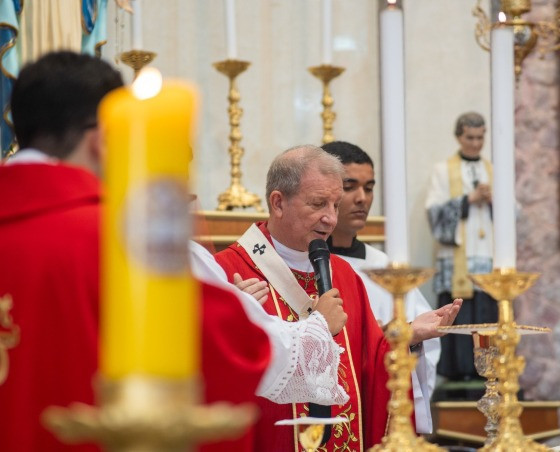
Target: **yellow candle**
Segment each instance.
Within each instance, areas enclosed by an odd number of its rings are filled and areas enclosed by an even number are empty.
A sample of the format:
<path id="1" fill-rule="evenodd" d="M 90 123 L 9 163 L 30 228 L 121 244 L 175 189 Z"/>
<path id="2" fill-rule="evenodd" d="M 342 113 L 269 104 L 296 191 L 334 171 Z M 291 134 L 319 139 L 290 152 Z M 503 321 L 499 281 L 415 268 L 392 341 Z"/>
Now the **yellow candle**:
<path id="1" fill-rule="evenodd" d="M 188 260 L 188 240 L 190 236 L 190 222 L 188 200 L 189 167 L 192 157 L 191 144 L 197 101 L 196 89 L 184 83 L 172 82 L 161 85 L 161 76 L 141 73 L 132 87 L 121 88 L 109 94 L 101 103 L 99 112 L 100 124 L 104 135 L 106 152 L 104 174 L 106 185 L 102 223 L 102 285 L 100 366 L 102 375 L 110 379 L 117 379 L 133 374 L 171 378 L 183 378 L 198 374 L 200 366 L 199 295 L 198 285 L 190 275 Z"/>

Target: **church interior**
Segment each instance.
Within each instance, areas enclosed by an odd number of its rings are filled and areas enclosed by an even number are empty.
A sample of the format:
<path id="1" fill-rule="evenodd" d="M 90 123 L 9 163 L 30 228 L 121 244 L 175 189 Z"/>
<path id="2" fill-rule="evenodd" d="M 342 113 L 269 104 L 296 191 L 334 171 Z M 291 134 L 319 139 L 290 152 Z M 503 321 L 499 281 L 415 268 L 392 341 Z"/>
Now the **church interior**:
<path id="1" fill-rule="evenodd" d="M 433 429 L 420 449 L 435 445 L 455 451 L 489 450 L 546 450 L 560 445 L 560 266 L 560 3 L 554 0 L 278 0 L 7 0 L 0 2 L 0 25 L 3 115 L 0 130 L 3 163 L 18 153 L 9 110 L 10 92 L 21 68 L 48 52 L 64 49 L 98 56 L 120 72 L 127 86 L 148 69 L 157 68 L 165 82 L 184 79 L 196 87 L 198 107 L 193 124 L 190 188 L 196 195 L 190 206 L 194 219 L 193 238 L 214 253 L 234 243 L 253 222 L 267 220 L 266 171 L 279 153 L 294 146 L 342 141 L 358 144 L 371 157 L 375 173 L 372 207 L 358 239 L 386 252 L 394 263 L 405 262 L 405 268 L 434 269 L 437 250 L 425 206 L 434 165 L 458 151 L 456 120 L 463 112 L 478 112 L 486 120 L 482 157 L 493 163 L 494 203 L 492 209 L 495 242 L 510 248 L 502 262 L 494 256 L 494 284 L 481 279 L 474 282 L 496 299 L 500 317 L 491 327 L 446 330 L 472 337 L 476 356 L 492 346 L 505 360 L 523 357 L 524 367 L 491 373 L 477 369 L 479 376 L 451 381 L 439 374 L 431 401 Z M 512 62 L 494 61 L 494 32 L 506 29 L 511 30 Z M 500 441 L 509 427 L 528 443 L 515 449 L 486 441 L 490 423 Z M 10 341 L 0 302 L 0 376 L 3 361 L 18 349 Z M 430 278 L 420 278 L 416 285 L 433 310 L 438 308 L 438 296 Z M 404 259 L 395 251 L 401 244 L 392 205 L 402 208 Z M 516 207 L 505 227 L 498 201 L 512 199 Z M 505 83 L 511 83 L 511 104 L 499 96 Z M 502 403 L 497 420 L 490 421 L 488 406 Z M 497 192 L 500 181 L 510 181 L 514 191 Z M 144 450 L 177 450 L 150 444 Z M 505 138 L 505 157 L 495 157 Z M 150 402 L 158 404 L 165 391 L 158 392 Z M 505 25 L 500 23 L 499 12 L 508 12 Z M 494 381 L 492 398 L 488 397 L 488 381 Z M 385 441 L 379 450 L 414 450 L 391 448 Z M 10 256 L 1 256 L 5 266 L 10 266 Z M 402 434 L 391 426 L 386 435 Z M 302 449 L 295 450 L 331 450 L 314 446 Z M 400 35 L 393 25 L 401 20 Z M 195 429 L 211 428 L 195 422 Z M 527 44 L 527 33 L 537 41 Z M 83 433 L 93 426 L 76 427 Z M 388 10 L 397 22 L 389 23 Z M 513 284 L 509 291 L 499 284 Z M 160 146 L 176 144 L 163 140 Z M 486 367 L 497 366 L 497 358 Z"/>

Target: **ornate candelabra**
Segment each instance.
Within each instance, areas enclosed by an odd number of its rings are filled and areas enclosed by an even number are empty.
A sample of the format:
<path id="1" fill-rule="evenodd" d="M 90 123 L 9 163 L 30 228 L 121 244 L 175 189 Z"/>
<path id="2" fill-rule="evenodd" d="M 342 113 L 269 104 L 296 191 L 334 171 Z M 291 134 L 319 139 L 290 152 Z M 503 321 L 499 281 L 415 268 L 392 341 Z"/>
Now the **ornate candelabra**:
<path id="1" fill-rule="evenodd" d="M 231 182 L 229 188 L 218 196 L 218 204 L 217 211 L 231 210 L 235 208 L 239 208 L 254 207 L 257 212 L 263 212 L 260 197 L 250 192 L 242 185 L 241 180 L 242 175 L 241 168 L 241 159 L 244 153 L 244 149 L 239 144 L 242 138 L 240 127 L 240 121 L 243 111 L 239 105 L 240 95 L 236 85 L 236 77 L 250 66 L 249 62 L 232 59 L 229 59 L 214 63 L 214 67 L 221 73 L 227 76 L 229 80 L 229 92 L 228 97 L 229 105 L 228 110 L 230 129 L 229 139 L 230 143 L 228 150 L 230 157 L 230 170 Z"/>
<path id="2" fill-rule="evenodd" d="M 63 441 L 73 443 L 88 441 L 93 441 L 104 446 L 108 451 L 123 452 L 182 452 L 192 450 L 189 446 L 206 441 L 234 437 L 254 421 L 257 412 L 252 405 L 234 405 L 222 403 L 206 406 L 199 404 L 201 388 L 197 380 L 181 381 L 150 378 L 137 376 L 124 379 L 120 381 L 103 381 L 97 389 L 100 397 L 100 408 L 76 403 L 67 408 L 51 407 L 46 410 L 43 416 L 44 423 Z"/>
<path id="3" fill-rule="evenodd" d="M 499 356 L 494 362 L 498 379 L 498 390 L 501 395 L 498 407 L 499 419 L 497 435 L 491 444 L 486 445 L 480 450 L 485 451 L 507 452 L 512 451 L 547 451 L 546 447 L 526 438 L 523 433 L 519 419 L 522 409 L 517 397 L 519 389 L 518 378 L 525 365 L 524 357 L 516 356 L 515 349 L 520 339 L 514 319 L 513 308 L 513 299 L 524 292 L 534 284 L 539 275 L 535 273 L 518 273 L 515 268 L 500 268 L 488 274 L 470 275 L 471 280 L 498 301 L 499 318 L 495 341 L 499 351 Z"/>
<path id="4" fill-rule="evenodd" d="M 320 79 L 323 85 L 323 95 L 322 99 L 323 111 L 321 115 L 323 123 L 323 132 L 322 143 L 324 144 L 334 141 L 333 126 L 336 115 L 332 108 L 334 101 L 329 89 L 329 85 L 332 79 L 337 77 L 344 72 L 345 68 L 331 65 L 329 64 L 323 64 L 323 65 L 311 67 L 308 69 L 312 75 Z"/>
<path id="5" fill-rule="evenodd" d="M 142 50 L 129 50 L 131 51 L 123 52 L 120 56 L 121 61 L 132 68 L 134 71 L 134 77 L 136 78 L 142 68 L 152 62 L 157 55 L 156 53 L 148 51 Z"/>
<path id="6" fill-rule="evenodd" d="M 436 445 L 426 442 L 423 438 L 416 435 L 411 423 L 412 403 L 409 399 L 410 375 L 416 364 L 417 357 L 409 351 L 409 342 L 412 336 L 412 329 L 407 322 L 405 312 L 405 294 L 428 280 L 434 273 L 433 269 L 412 268 L 392 264 L 389 268 L 365 270 L 370 278 L 393 295 L 394 301 L 394 314 L 393 319 L 388 325 L 385 335 L 391 346 L 391 352 L 386 355 L 385 364 L 389 374 L 388 388 L 391 392 L 391 399 L 388 404 L 389 417 L 387 435 L 383 437 L 381 444 L 374 446 L 370 451 L 412 452 L 425 451 L 444 451 Z"/>
<path id="7" fill-rule="evenodd" d="M 0 326 L 5 330 L 0 332 L 0 385 L 6 380 L 9 370 L 9 358 L 7 350 L 14 347 L 19 343 L 20 335 L 20 330 L 18 326 L 14 324 L 10 312 L 13 306 L 13 302 L 10 295 L 6 295 L 0 298 Z"/>
<path id="8" fill-rule="evenodd" d="M 504 23 L 513 28 L 514 34 L 515 72 L 517 80 L 521 73 L 523 60 L 536 47 L 542 58 L 545 53 L 560 49 L 560 10 L 556 9 L 552 21 L 533 22 L 525 20 L 521 16 L 531 10 L 531 0 L 501 0 L 500 8 L 506 15 L 508 20 Z M 482 0 L 477 0 L 477 4 L 473 10 L 473 15 L 479 19 L 474 30 L 477 42 L 484 50 L 489 50 L 489 32 L 493 25 L 481 5 Z"/>

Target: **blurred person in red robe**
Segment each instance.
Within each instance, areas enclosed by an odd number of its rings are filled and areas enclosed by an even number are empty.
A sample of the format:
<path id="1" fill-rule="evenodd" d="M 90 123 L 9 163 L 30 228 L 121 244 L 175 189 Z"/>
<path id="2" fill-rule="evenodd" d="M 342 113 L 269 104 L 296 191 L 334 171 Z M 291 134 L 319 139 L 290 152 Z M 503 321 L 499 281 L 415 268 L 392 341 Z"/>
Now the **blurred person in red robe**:
<path id="1" fill-rule="evenodd" d="M 95 445 L 66 446 L 41 425 L 40 416 L 44 409 L 51 405 L 66 406 L 73 402 L 94 404 L 93 380 L 98 364 L 99 247 L 100 187 L 100 139 L 96 116 L 97 104 L 107 92 L 122 85 L 120 74 L 100 59 L 70 52 L 57 52 L 46 55 L 23 69 L 14 85 L 11 104 L 15 131 L 21 149 L 0 167 L 0 257 L 0 296 L 10 295 L 14 301 L 11 316 L 20 329 L 20 343 L 9 352 L 9 371 L 6 382 L 0 386 L 0 449 L 7 451 L 30 452 L 75 450 L 80 451 L 99 450 Z M 202 368 L 206 402 L 225 400 L 235 403 L 254 401 L 256 389 L 270 359 L 270 348 L 266 334 L 249 320 L 238 298 L 232 292 L 201 282 L 203 299 L 202 320 Z M 217 443 L 204 450 L 247 451 L 245 439 Z"/>

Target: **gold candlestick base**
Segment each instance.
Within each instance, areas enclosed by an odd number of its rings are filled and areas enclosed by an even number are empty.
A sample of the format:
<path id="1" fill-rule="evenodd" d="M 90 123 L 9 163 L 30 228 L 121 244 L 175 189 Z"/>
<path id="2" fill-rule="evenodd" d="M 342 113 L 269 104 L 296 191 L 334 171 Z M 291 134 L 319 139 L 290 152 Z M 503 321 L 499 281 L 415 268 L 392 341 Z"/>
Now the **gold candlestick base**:
<path id="1" fill-rule="evenodd" d="M 13 301 L 11 295 L 5 295 L 0 298 L 0 326 L 5 331 L 0 331 L 0 385 L 4 383 L 7 378 L 9 371 L 9 359 L 8 350 L 18 345 L 20 338 L 20 327 L 14 324 L 10 312 L 13 306 Z"/>
<path id="2" fill-rule="evenodd" d="M 208 406 L 198 404 L 201 392 L 200 385 L 195 380 L 179 381 L 141 377 L 131 377 L 120 381 L 103 381 L 100 388 L 101 407 L 95 407 L 77 403 L 68 408 L 50 407 L 43 414 L 44 423 L 62 440 L 69 443 L 88 442 L 93 441 L 104 446 L 107 450 L 119 452 L 137 451 L 148 452 L 182 452 L 191 450 L 189 446 L 210 440 L 235 437 L 256 419 L 256 409 L 251 405 L 241 405 L 235 406 L 225 403 L 218 403 Z"/>
<path id="3" fill-rule="evenodd" d="M 130 67 L 134 70 L 134 77 L 136 78 L 142 68 L 152 62 L 157 55 L 156 53 L 148 51 L 142 50 L 129 50 L 131 51 L 123 52 L 120 56 L 121 61 Z"/>
<path id="4" fill-rule="evenodd" d="M 382 442 L 370 449 L 370 452 L 385 451 L 397 452 L 444 451 L 436 445 L 429 443 L 417 435 L 412 426 L 410 417 L 413 409 L 412 403 L 409 398 L 410 376 L 416 365 L 416 356 L 409 351 L 409 343 L 412 337 L 412 328 L 406 321 L 404 298 L 406 293 L 427 281 L 434 273 L 433 269 L 411 268 L 401 264 L 392 264 L 389 268 L 381 269 L 364 270 L 373 281 L 390 292 L 394 299 L 394 318 L 388 325 L 385 335 L 391 346 L 391 352 L 385 356 L 385 365 L 389 375 L 389 381 L 387 386 L 391 391 L 391 398 L 388 404 L 389 421 L 387 435 L 383 437 Z"/>
<path id="5" fill-rule="evenodd" d="M 539 275 L 535 273 L 518 273 L 515 268 L 502 268 L 486 274 L 469 275 L 473 282 L 498 301 L 499 313 L 498 328 L 496 334 L 496 344 L 499 348 L 500 356 L 494 363 L 498 378 L 498 389 L 502 397 L 499 402 L 498 411 L 500 417 L 497 436 L 490 444 L 483 447 L 481 451 L 509 452 L 514 451 L 547 451 L 546 447 L 529 439 L 524 436 L 519 419 L 522 409 L 517 397 L 519 389 L 518 378 L 525 365 L 524 358 L 515 354 L 515 350 L 520 338 L 515 326 L 513 311 L 513 299 L 533 285 Z"/>
<path id="6" fill-rule="evenodd" d="M 302 425 L 300 431 L 298 435 L 300 444 L 306 452 L 315 452 L 320 445 L 322 440 L 325 429 L 325 425 L 321 424 L 314 424 L 310 425 Z"/>
<path id="7" fill-rule="evenodd" d="M 331 80 L 337 77 L 344 72 L 345 68 L 336 66 L 323 64 L 319 66 L 311 67 L 308 69 L 311 74 L 320 79 L 323 85 L 323 95 L 322 99 L 323 111 L 321 115 L 323 123 L 323 134 L 322 143 L 324 144 L 334 141 L 333 128 L 334 121 L 336 118 L 336 114 L 332 109 L 334 102 L 334 100 L 330 92 L 329 87 Z"/>
<path id="8" fill-rule="evenodd" d="M 224 192 L 219 195 L 218 200 L 219 204 L 216 210 L 220 211 L 231 210 L 238 208 L 254 207 L 257 212 L 263 212 L 260 197 L 248 191 L 241 183 L 242 174 L 241 167 L 241 159 L 244 153 L 244 149 L 239 144 L 242 138 L 240 127 L 240 120 L 244 110 L 239 106 L 240 94 L 236 85 L 236 77 L 250 66 L 250 62 L 229 59 L 227 60 L 214 63 L 214 67 L 221 73 L 227 76 L 229 80 L 229 90 L 228 99 L 229 105 L 228 110 L 230 129 L 229 139 L 230 143 L 228 150 L 230 157 L 230 172 L 231 180 L 230 187 Z"/>

